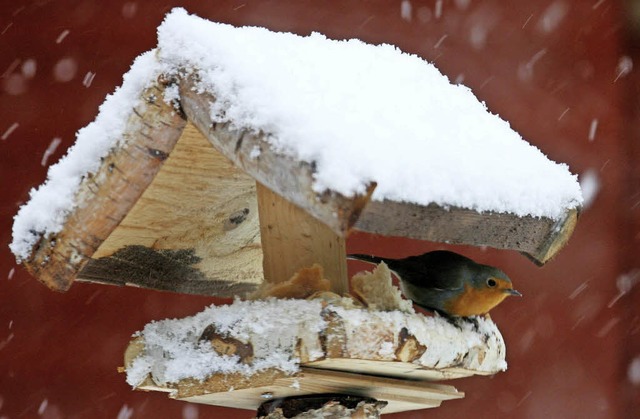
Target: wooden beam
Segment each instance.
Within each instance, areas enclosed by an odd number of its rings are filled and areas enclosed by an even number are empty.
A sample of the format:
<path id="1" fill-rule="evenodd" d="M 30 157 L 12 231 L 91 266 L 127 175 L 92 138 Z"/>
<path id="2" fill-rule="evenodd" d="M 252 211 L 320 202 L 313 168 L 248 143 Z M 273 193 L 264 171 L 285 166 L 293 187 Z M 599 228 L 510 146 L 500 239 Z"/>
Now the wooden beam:
<path id="1" fill-rule="evenodd" d="M 446 208 L 433 204 L 427 206 L 393 201 L 371 201 L 363 211 L 355 226 L 356 230 L 388 236 L 395 236 L 453 244 L 464 244 L 516 250 L 526 255 L 537 264 L 541 265 L 552 259 L 567 242 L 577 224 L 578 210 L 568 210 L 559 221 L 543 217 L 519 216 L 511 214 L 486 212 L 483 213 L 468 209 L 452 207 Z"/>
<path id="2" fill-rule="evenodd" d="M 320 264 L 324 270 L 325 277 L 331 281 L 332 291 L 338 294 L 347 294 L 348 287 L 345 239 L 336 233 L 325 224 L 311 216 L 308 212 L 286 200 L 263 185 L 258 184 L 257 189 L 263 257 L 263 265 L 265 281 L 274 283 L 286 281 L 302 268 L 309 267 L 315 263 Z"/>
<path id="3" fill-rule="evenodd" d="M 123 134 L 123 144 L 113 148 L 103 160 L 98 170 L 84 177 L 75 196 L 76 207 L 67 217 L 62 230 L 57 234 L 42 236 L 34 248 L 29 259 L 23 262 L 28 271 L 51 289 L 63 292 L 69 288 L 79 272 L 102 243 L 119 224 L 154 178 L 176 143 L 186 123 L 181 113 L 163 99 L 167 82 L 159 81 L 141 92 L 139 104 L 131 112 Z"/>

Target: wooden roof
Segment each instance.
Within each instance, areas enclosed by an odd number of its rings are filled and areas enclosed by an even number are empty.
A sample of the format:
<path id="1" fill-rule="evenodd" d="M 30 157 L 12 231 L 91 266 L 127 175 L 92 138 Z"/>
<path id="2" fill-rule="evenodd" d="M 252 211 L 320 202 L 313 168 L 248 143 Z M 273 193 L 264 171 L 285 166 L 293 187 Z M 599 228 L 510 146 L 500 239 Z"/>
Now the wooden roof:
<path id="1" fill-rule="evenodd" d="M 291 203 L 291 211 L 302 211 L 325 227 L 341 241 L 352 230 L 454 244 L 480 245 L 519 251 L 541 265 L 552 258 L 568 240 L 577 222 L 578 209 L 567 210 L 561 220 L 499 213 L 482 213 L 460 208 L 444 208 L 434 204 L 423 206 L 409 203 L 370 200 L 376 184 L 370 184 L 366 194 L 348 197 L 332 191 L 319 194 L 313 190 L 314 163 L 293 159 L 274 150 L 260 133 L 234 130 L 227 124 L 214 124 L 207 110 L 215 98 L 208 92 L 195 92 L 193 78 L 167 80 L 162 78 L 142 92 L 142 104 L 131 110 L 122 145 L 111 150 L 96 173 L 84 178 L 77 194 L 78 207 L 68 216 L 61 233 L 41 238 L 24 264 L 32 274 L 53 289 L 66 291 L 75 279 L 131 285 L 190 293 L 226 296 L 246 294 L 261 283 L 264 275 L 261 257 L 265 248 L 264 228 L 271 234 L 275 224 L 259 220 L 259 204 L 265 209 L 268 204 L 257 199 L 271 192 Z M 181 113 L 162 99 L 167 86 L 179 87 Z M 326 248 L 335 248 L 338 255 L 345 249 L 328 242 Z M 299 232 L 321 238 L 324 232 Z M 345 265 L 334 268 L 343 271 Z"/>

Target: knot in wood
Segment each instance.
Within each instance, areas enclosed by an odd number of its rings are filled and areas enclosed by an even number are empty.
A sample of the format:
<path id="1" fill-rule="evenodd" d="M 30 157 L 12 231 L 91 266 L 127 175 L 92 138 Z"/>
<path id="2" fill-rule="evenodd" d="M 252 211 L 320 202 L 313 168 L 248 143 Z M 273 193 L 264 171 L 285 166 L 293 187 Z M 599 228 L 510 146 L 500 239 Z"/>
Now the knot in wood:
<path id="1" fill-rule="evenodd" d="M 249 208 L 243 208 L 243 209 L 233 212 L 228 218 L 225 222 L 224 229 L 226 231 L 232 230 L 245 221 L 250 212 Z"/>

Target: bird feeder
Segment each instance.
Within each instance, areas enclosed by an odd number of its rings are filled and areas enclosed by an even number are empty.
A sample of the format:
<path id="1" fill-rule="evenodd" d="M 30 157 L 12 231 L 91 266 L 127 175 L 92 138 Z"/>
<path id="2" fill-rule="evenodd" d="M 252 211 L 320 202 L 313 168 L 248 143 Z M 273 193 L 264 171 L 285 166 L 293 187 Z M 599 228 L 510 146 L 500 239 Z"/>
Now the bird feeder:
<path id="1" fill-rule="evenodd" d="M 387 308 L 363 287 L 359 288 L 369 309 L 350 298 L 344 241 L 351 230 L 431 241 L 517 250 L 540 265 L 553 258 L 569 239 L 577 221 L 581 198 L 578 184 L 566 167 L 552 162 L 512 131 L 504 121 L 489 113 L 465 87 L 452 85 L 431 65 L 388 46 L 370 46 L 357 41 L 331 41 L 317 34 L 305 37 L 211 23 L 176 8 L 159 28 L 159 47 L 137 59 L 118 90 L 106 100 L 94 122 L 79 132 L 76 144 L 16 217 L 12 250 L 32 275 L 54 290 L 66 291 L 76 280 L 223 297 L 246 297 L 281 283 L 328 283 L 312 300 L 236 301 L 224 312 L 238 323 L 257 322 L 247 312 L 287 313 L 289 322 L 268 330 L 275 335 L 296 329 L 288 357 L 300 360 L 296 366 L 247 371 L 260 354 L 258 348 L 270 344 L 254 330 L 244 340 L 222 331 L 221 312 L 212 311 L 184 324 L 194 349 L 207 340 L 218 355 L 232 355 L 242 369 L 188 377 L 172 376 L 160 367 L 148 366 L 133 384 L 138 389 L 164 391 L 182 400 L 248 409 L 269 409 L 269 403 L 289 397 L 298 410 L 319 409 L 384 413 L 432 407 L 464 395 L 434 380 L 495 373 L 505 368 L 503 338 L 489 319 L 457 324 L 417 314 L 396 295 Z M 127 350 L 125 369 L 131 369 L 138 358 L 151 362 L 153 349 L 162 351 L 162 329 L 137 337 Z M 448 348 L 458 355 L 449 360 L 428 359 L 429 341 L 445 333 L 454 341 L 476 339 L 478 344 Z M 389 273 L 380 267 L 374 282 L 395 296 Z M 358 326 L 354 317 L 368 320 Z M 440 149 L 449 139 L 454 145 Z"/>

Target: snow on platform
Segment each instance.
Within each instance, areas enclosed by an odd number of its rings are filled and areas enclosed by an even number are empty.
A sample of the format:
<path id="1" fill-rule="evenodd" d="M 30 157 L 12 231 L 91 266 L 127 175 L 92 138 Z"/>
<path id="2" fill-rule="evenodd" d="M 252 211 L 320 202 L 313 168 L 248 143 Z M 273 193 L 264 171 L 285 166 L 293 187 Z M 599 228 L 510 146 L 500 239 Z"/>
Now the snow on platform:
<path id="1" fill-rule="evenodd" d="M 126 368 L 128 383 L 136 388 L 150 375 L 157 386 L 190 378 L 202 381 L 215 374 L 227 375 L 236 373 L 247 376 L 269 369 L 277 369 L 290 376 L 300 370 L 300 345 L 308 355 L 307 363 L 328 358 L 318 336 L 325 335 L 327 340 L 331 340 L 334 333 L 341 332 L 340 339 L 346 342 L 347 352 L 344 356 L 351 360 L 373 360 L 398 362 L 395 351 L 398 344 L 398 333 L 404 329 L 406 334 L 413 336 L 426 348 L 423 354 L 413 362 L 417 368 L 432 369 L 464 368 L 479 374 L 492 374 L 507 369 L 505 343 L 496 326 L 490 319 L 478 317 L 473 321 L 461 320 L 454 324 L 442 317 L 429 317 L 414 312 L 390 311 L 383 312 L 350 306 L 346 299 L 324 307 L 320 300 L 287 300 L 271 299 L 258 301 L 235 300 L 232 305 L 212 306 L 193 316 L 180 319 L 169 319 L 150 323 L 134 336 L 143 337 L 144 349 Z M 252 344 L 252 361 L 246 363 L 237 355 L 221 355 L 214 349 L 209 341 L 200 337 L 211 324 L 224 339 Z M 344 324 L 344 328 L 331 329 L 326 319 L 326 312 L 333 312 Z"/>

